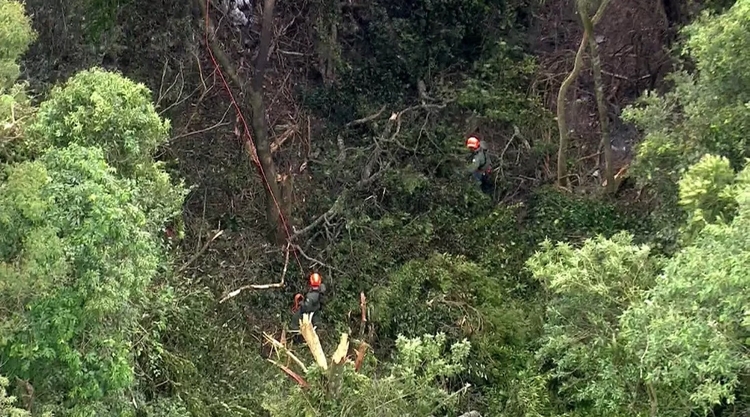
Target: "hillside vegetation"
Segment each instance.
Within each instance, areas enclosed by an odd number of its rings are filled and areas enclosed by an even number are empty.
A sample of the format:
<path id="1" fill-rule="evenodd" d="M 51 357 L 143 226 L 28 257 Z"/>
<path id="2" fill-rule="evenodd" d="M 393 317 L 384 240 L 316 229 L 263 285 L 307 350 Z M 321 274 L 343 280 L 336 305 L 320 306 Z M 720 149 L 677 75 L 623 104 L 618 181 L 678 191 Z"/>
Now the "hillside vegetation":
<path id="1" fill-rule="evenodd" d="M 722 1 L 450 0 L 374 1 L 104 0 L 0 0 L 0 416 L 268 417 L 626 417 L 750 416 L 750 164 L 750 0 Z M 290 330 L 295 294 L 306 292 L 309 273 L 321 273 L 327 297 L 316 328 L 304 317 L 299 335 Z M 489 149 L 493 190 L 484 194 L 468 172 L 467 137 L 479 136 Z"/>

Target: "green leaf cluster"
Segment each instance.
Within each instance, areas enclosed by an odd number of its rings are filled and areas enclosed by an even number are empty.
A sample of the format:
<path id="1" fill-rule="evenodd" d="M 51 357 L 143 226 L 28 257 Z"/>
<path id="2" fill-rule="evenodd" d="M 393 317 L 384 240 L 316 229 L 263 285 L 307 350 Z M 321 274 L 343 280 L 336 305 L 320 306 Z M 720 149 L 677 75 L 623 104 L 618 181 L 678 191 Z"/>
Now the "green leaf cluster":
<path id="1" fill-rule="evenodd" d="M 107 164 L 101 150 L 72 144 L 65 148 L 53 148 L 37 160 L 7 167 L 7 179 L 0 187 L 0 286 L 4 309 L 2 315 L 4 330 L 0 350 L 5 360 L 4 369 L 13 375 L 32 380 L 39 391 L 46 394 L 59 393 L 63 402 L 83 404 L 121 394 L 133 381 L 130 353 L 130 339 L 138 314 L 136 305 L 156 273 L 160 260 L 157 243 L 146 228 L 146 216 L 133 197 L 134 184 L 131 180 L 119 178 Z"/>

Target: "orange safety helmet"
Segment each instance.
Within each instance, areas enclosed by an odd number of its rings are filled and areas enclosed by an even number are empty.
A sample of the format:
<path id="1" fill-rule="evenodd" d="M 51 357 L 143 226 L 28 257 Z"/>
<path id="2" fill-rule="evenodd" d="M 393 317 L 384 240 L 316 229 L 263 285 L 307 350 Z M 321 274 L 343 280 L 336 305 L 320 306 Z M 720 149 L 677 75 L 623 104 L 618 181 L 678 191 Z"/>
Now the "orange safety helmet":
<path id="1" fill-rule="evenodd" d="M 473 136 L 470 136 L 466 141 L 466 147 L 472 150 L 476 150 L 480 147 L 480 143 L 479 139 Z"/>
<path id="2" fill-rule="evenodd" d="M 320 287 L 320 286 L 322 282 L 322 278 L 320 274 L 316 272 L 310 275 L 309 280 L 309 285 L 314 288 Z"/>

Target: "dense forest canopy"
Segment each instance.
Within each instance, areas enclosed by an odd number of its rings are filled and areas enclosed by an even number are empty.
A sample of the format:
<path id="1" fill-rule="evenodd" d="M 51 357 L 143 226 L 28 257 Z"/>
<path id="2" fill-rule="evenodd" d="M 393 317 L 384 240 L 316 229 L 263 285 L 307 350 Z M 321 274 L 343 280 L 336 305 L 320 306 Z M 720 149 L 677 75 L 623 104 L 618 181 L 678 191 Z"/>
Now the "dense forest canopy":
<path id="1" fill-rule="evenodd" d="M 387 0 L 209 1 L 0 0 L 0 416 L 177 416 L 399 416 L 450 417 L 741 416 L 750 415 L 750 151 L 750 0 L 723 1 L 569 0 Z M 321 310 L 307 314 L 318 285 L 309 274 L 319 273 L 325 288 Z"/>

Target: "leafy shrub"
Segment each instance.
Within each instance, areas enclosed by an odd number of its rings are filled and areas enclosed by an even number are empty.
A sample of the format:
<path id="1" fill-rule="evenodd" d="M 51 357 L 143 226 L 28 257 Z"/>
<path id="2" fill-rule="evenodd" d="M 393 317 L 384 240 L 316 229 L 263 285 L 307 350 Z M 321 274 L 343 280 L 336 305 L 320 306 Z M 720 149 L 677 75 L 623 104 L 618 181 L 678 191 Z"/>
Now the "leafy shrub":
<path id="1" fill-rule="evenodd" d="M 554 242 L 582 243 L 586 239 L 600 234 L 609 237 L 623 230 L 628 230 L 636 236 L 647 236 L 651 229 L 650 225 L 636 211 L 630 212 L 626 206 L 619 206 L 611 202 L 586 196 L 576 196 L 551 188 L 542 188 L 535 191 L 528 205 L 528 217 L 525 222 L 528 226 L 524 233 L 528 240 L 530 245 L 534 247 L 548 239 Z"/>

